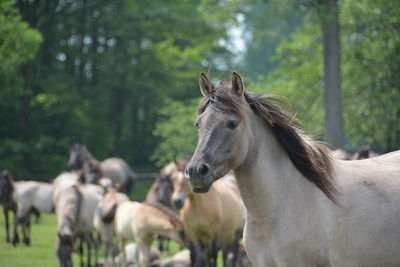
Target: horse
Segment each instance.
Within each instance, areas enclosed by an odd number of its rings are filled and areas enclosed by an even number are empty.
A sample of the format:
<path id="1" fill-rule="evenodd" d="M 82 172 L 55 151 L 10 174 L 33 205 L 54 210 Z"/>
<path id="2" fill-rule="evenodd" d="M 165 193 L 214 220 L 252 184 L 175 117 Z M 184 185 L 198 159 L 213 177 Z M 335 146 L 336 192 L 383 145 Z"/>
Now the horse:
<path id="1" fill-rule="evenodd" d="M 105 240 L 105 250 L 104 257 L 106 261 L 109 257 L 109 255 L 113 253 L 114 249 L 113 238 L 115 234 L 114 225 L 114 219 L 116 210 L 119 204 L 125 201 L 129 201 L 129 198 L 125 194 L 118 192 L 113 188 L 110 188 L 108 192 L 104 196 L 102 200 L 98 203 L 95 214 L 94 219 L 94 226 L 98 233 L 99 232 L 103 240 Z M 113 260 L 115 255 L 114 254 L 112 258 Z"/>
<path id="2" fill-rule="evenodd" d="M 81 266 L 83 266 L 83 243 L 85 242 L 87 246 L 87 266 L 91 266 L 91 244 L 93 243 L 92 236 L 94 229 L 93 222 L 96 208 L 103 196 L 104 190 L 100 186 L 89 184 L 82 184 L 76 183 L 64 189 L 57 202 L 56 212 L 57 216 L 57 231 L 58 237 L 57 250 L 57 254 L 59 261 L 61 267 L 68 267 L 72 266 L 72 253 L 75 241 L 78 236 L 81 240 L 79 248 Z"/>
<path id="3" fill-rule="evenodd" d="M 11 240 L 10 241 L 9 226 L 9 213 L 10 211 L 14 213 L 14 220 L 16 217 L 16 213 L 17 207 L 15 201 L 13 200 L 12 193 L 15 189 L 15 186 L 13 180 L 9 171 L 5 170 L 3 170 L 0 174 L 0 200 L 3 207 L 3 211 L 5 220 L 6 234 L 6 241 L 8 244 Z"/>
<path id="4" fill-rule="evenodd" d="M 14 222 L 14 236 L 17 236 L 17 231 L 16 229 L 18 224 L 22 224 L 23 228 L 23 233 L 27 228 L 28 234 L 24 233 L 24 244 L 30 245 L 29 225 L 29 221 L 30 213 L 34 210 L 40 212 L 48 213 L 52 213 L 54 210 L 52 199 L 53 188 L 51 184 L 43 182 L 31 181 L 19 181 L 15 183 L 15 189 L 13 193 L 13 198 L 17 206 L 16 219 Z"/>
<path id="5" fill-rule="evenodd" d="M 305 135 L 294 117 L 274 103 L 273 97 L 253 94 L 245 91 L 243 82 L 239 74 L 233 73 L 231 82 L 222 82 L 216 85 L 212 84 L 203 72 L 199 78 L 200 89 L 204 97 L 200 103 L 197 120 L 195 124 L 198 128 L 198 144 L 185 172 L 194 191 L 201 193 L 207 192 L 215 181 L 232 169 L 247 211 L 246 222 L 244 233 L 244 246 L 253 266 L 400 266 L 400 152 L 396 151 L 379 157 L 356 161 L 343 161 L 332 158 L 326 146 Z"/>
<path id="6" fill-rule="evenodd" d="M 93 166 L 97 165 L 99 170 L 102 176 L 110 178 L 114 187 L 115 187 L 120 191 L 125 188 L 125 189 L 128 194 L 133 190 L 135 177 L 136 177 L 135 173 L 129 168 L 129 166 L 123 159 L 114 157 L 112 158 L 108 158 L 102 161 L 98 161 L 89 151 L 86 146 L 78 143 L 74 143 L 70 148 L 70 157 L 68 161 L 68 167 L 73 168 L 83 168 L 85 163 L 88 162 Z"/>
<path id="7" fill-rule="evenodd" d="M 180 160 L 174 160 L 169 163 L 160 170 L 155 181 L 146 195 L 145 202 L 150 203 L 156 204 L 160 204 L 170 208 L 175 209 L 171 202 L 171 199 L 173 191 L 173 184 L 170 178 L 171 174 L 176 171 L 183 171 L 188 161 L 189 160 L 182 159 Z M 168 238 L 161 236 L 158 237 L 159 245 L 159 249 L 162 253 L 166 247 L 168 252 L 169 242 Z"/>
<path id="8" fill-rule="evenodd" d="M 114 221 L 115 225 L 115 230 L 120 250 L 123 252 L 123 266 L 126 266 L 126 256 L 123 249 L 127 241 L 132 241 L 136 242 L 138 248 L 137 259 L 139 266 L 148 266 L 149 262 L 149 251 L 155 235 L 163 235 L 181 244 L 185 244 L 185 237 L 184 228 L 182 222 L 174 212 L 164 206 L 147 203 L 141 203 L 134 201 L 128 201 L 120 204 L 117 208 Z"/>
<path id="9" fill-rule="evenodd" d="M 40 216 L 40 212 L 45 212 L 49 213 L 52 212 L 51 198 L 52 190 L 52 186 L 47 183 L 32 181 L 21 181 L 15 182 L 12 177 L 10 171 L 5 170 L 0 173 L 0 197 L 4 212 L 6 229 L 6 241 L 10 243 L 8 214 L 11 210 L 14 214 L 14 227 L 12 244 L 15 245 L 19 242 L 19 238 L 17 230 L 18 224 L 22 225 L 23 241 L 26 245 L 30 245 L 30 237 L 29 233 L 30 227 L 30 214 L 34 214 L 38 220 Z"/>
<path id="10" fill-rule="evenodd" d="M 57 213 L 57 211 L 58 203 L 64 191 L 70 187 L 80 182 L 80 178 L 82 181 L 82 172 L 73 171 L 71 172 L 63 172 L 56 177 L 53 181 L 53 192 L 52 201 L 55 208 L 55 212 Z"/>
<path id="11" fill-rule="evenodd" d="M 188 160 L 183 159 L 181 160 L 176 160 L 172 161 L 162 168 L 160 170 L 155 180 L 146 195 L 145 201 L 148 203 L 161 204 L 170 208 L 174 208 L 171 202 L 171 198 L 173 191 L 173 185 L 171 180 L 169 176 L 176 171 L 183 171 L 188 161 Z"/>
<path id="12" fill-rule="evenodd" d="M 180 213 L 185 229 L 192 244 L 192 261 L 194 266 L 216 265 L 217 250 L 222 249 L 225 263 L 228 255 L 231 251 L 234 257 L 233 264 L 235 264 L 239 239 L 240 239 L 244 223 L 245 210 L 235 184 L 231 182 L 231 174 L 228 174 L 229 177 L 220 180 L 214 184 L 206 194 L 196 194 L 191 191 L 188 180 L 184 178 L 183 172 L 177 171 L 170 175 L 174 185 L 174 192 L 172 196 L 172 200 L 176 208 L 180 209 Z M 199 254 L 203 257 L 199 259 Z M 207 259 L 203 258 L 206 254 Z"/>
<path id="13" fill-rule="evenodd" d="M 380 156 L 380 154 L 376 153 L 371 150 L 370 145 L 366 144 L 358 147 L 357 151 L 353 156 L 351 159 L 354 160 L 359 160 L 376 157 Z"/>

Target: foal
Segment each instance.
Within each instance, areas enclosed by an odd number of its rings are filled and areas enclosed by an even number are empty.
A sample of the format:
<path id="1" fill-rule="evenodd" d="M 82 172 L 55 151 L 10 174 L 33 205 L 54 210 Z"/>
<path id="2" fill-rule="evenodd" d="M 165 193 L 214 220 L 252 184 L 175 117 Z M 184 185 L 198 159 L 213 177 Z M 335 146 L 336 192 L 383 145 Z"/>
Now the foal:
<path id="1" fill-rule="evenodd" d="M 119 242 L 119 247 L 123 254 L 123 263 L 126 265 L 125 245 L 127 241 L 135 241 L 138 247 L 137 260 L 140 266 L 148 266 L 149 262 L 149 255 L 150 247 L 156 234 L 166 236 L 175 241 L 183 245 L 185 240 L 184 229 L 182 222 L 176 214 L 165 207 L 158 205 L 135 202 L 136 201 L 128 201 L 120 204 L 117 209 L 115 216 L 115 229 L 117 238 Z"/>
<path id="2" fill-rule="evenodd" d="M 101 235 L 102 239 L 106 241 L 105 248 L 105 252 L 104 256 L 106 261 L 112 252 L 113 253 L 114 244 L 113 243 L 113 238 L 115 234 L 114 219 L 116 210 L 119 204 L 126 201 L 129 201 L 129 198 L 124 194 L 116 191 L 115 189 L 111 188 L 105 195 L 103 199 L 98 203 L 94 218 L 94 226 Z"/>

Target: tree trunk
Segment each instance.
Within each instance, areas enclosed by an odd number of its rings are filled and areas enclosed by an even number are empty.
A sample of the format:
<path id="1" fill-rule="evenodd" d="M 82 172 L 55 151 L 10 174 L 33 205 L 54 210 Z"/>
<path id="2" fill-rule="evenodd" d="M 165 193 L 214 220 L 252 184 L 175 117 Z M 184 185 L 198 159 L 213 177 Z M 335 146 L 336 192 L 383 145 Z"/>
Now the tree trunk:
<path id="1" fill-rule="evenodd" d="M 320 15 L 323 35 L 324 57 L 324 97 L 325 119 L 325 134 L 324 138 L 331 146 L 331 148 L 336 148 L 343 147 L 344 143 L 343 121 L 341 99 L 341 92 L 340 49 L 340 42 L 339 38 L 340 26 L 338 20 L 338 5 L 337 0 L 320 0 L 321 6 Z"/>

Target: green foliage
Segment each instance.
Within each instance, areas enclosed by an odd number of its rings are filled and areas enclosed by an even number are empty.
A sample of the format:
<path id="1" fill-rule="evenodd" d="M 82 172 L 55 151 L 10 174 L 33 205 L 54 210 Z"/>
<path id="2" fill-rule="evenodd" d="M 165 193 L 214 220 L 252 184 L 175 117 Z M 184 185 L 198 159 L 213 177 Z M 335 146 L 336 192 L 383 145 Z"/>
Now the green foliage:
<path id="1" fill-rule="evenodd" d="M 119 156 L 127 160 L 136 171 L 154 167 L 150 157 L 158 146 L 159 136 L 152 135 L 159 117 L 159 110 L 168 98 L 186 102 L 196 96 L 197 90 L 186 90 L 197 84 L 198 73 L 211 65 L 217 73 L 219 69 L 215 61 L 222 59 L 229 63 L 230 53 L 222 44 L 227 37 L 226 32 L 230 18 L 228 13 L 234 6 L 216 1 L 190 1 L 186 0 L 166 1 L 113 1 L 109 0 L 37 1 L 2 2 L 1 7 L 8 10 L 1 17 L 0 33 L 9 33 L 7 44 L 0 42 L 0 60 L 7 56 L 7 64 L 15 66 L 14 76 L 8 73 L 9 66 L 0 69 L 0 98 L 0 119 L 6 127 L 0 128 L 0 168 L 10 168 L 17 177 L 44 178 L 53 177 L 65 168 L 70 144 L 74 142 L 85 143 L 97 158 L 102 159 L 112 156 Z M 221 11 L 217 9 L 222 6 L 228 7 Z"/>
<path id="2" fill-rule="evenodd" d="M 316 23 L 311 23 L 311 18 L 307 18 L 310 22 L 304 24 L 302 28 L 293 33 L 290 38 L 287 38 L 280 43 L 278 47 L 275 55 L 272 59 L 279 63 L 279 66 L 266 77 L 259 77 L 260 81 L 255 83 L 254 87 L 254 91 L 259 93 L 264 92 L 280 95 L 285 97 L 298 118 L 300 118 L 304 126 L 310 133 L 317 134 L 322 133 L 323 129 L 323 118 L 322 97 L 323 85 L 322 52 L 320 29 Z"/>
<path id="3" fill-rule="evenodd" d="M 0 2 L 0 60 L 1 64 L 0 66 L 1 72 L 5 72 L 9 75 L 19 67 L 23 63 L 31 59 L 36 55 L 39 45 L 42 41 L 42 35 L 36 30 L 31 28 L 26 22 L 22 20 L 17 8 L 13 6 L 15 1 L 11 0 L 5 0 Z"/>
<path id="4" fill-rule="evenodd" d="M 342 88 L 343 108 L 345 123 L 345 132 L 348 149 L 355 149 L 360 143 L 369 143 L 382 152 L 398 149 L 400 144 L 400 125 L 396 122 L 400 116 L 400 75 L 400 34 L 398 25 L 400 24 L 400 1 L 365 1 L 343 0 L 340 3 L 341 42 L 342 48 Z M 279 43 L 275 54 L 272 58 L 278 65 L 270 74 L 259 76 L 253 87 L 258 92 L 271 92 L 286 96 L 291 104 L 296 115 L 303 123 L 308 131 L 319 134 L 323 133 L 323 68 L 321 30 L 316 13 L 311 11 L 303 18 L 302 22 L 290 36 Z"/>
<path id="5" fill-rule="evenodd" d="M 194 100 L 182 102 L 169 100 L 165 104 L 159 111 L 159 115 L 162 119 L 156 124 L 156 128 L 153 133 L 160 138 L 160 144 L 154 152 L 153 157 L 156 161 L 158 166 L 162 166 L 174 159 L 189 158 L 196 147 L 197 137 L 196 129 L 193 125 L 196 117 L 195 111 L 199 100 L 194 98 Z"/>

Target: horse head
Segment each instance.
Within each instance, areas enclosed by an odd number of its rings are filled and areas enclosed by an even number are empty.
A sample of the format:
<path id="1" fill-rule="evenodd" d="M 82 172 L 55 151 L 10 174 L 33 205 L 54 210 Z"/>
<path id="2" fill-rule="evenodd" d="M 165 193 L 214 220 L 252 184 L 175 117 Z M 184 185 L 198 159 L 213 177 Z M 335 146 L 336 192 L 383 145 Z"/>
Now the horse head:
<path id="1" fill-rule="evenodd" d="M 84 162 L 83 160 L 82 153 L 82 145 L 78 143 L 75 143 L 71 145 L 70 150 L 70 156 L 67 164 L 69 168 L 81 168 Z"/>
<path id="2" fill-rule="evenodd" d="M 233 73 L 231 83 L 226 82 L 222 82 L 215 86 L 210 82 L 204 73 L 201 73 L 199 81 L 200 88 L 204 97 L 200 105 L 198 112 L 199 113 L 195 125 L 198 129 L 199 141 L 195 151 L 185 170 L 186 176 L 190 178 L 190 182 L 194 192 L 199 193 L 208 192 L 213 182 L 226 174 L 231 170 L 239 166 L 245 159 L 250 148 L 252 139 L 251 132 L 251 126 L 246 117 L 251 115 L 252 112 L 250 107 L 246 102 L 243 82 L 239 74 Z"/>
<path id="3" fill-rule="evenodd" d="M 157 196 L 158 202 L 166 206 L 171 207 L 171 198 L 173 191 L 173 185 L 171 180 L 169 176 L 163 176 L 159 178 L 159 183 L 158 187 Z"/>
<path id="4" fill-rule="evenodd" d="M 170 175 L 173 186 L 173 192 L 171 198 L 174 207 L 178 209 L 184 208 L 183 207 L 186 199 L 189 192 L 191 191 L 190 186 L 188 180 L 184 178 L 184 175 L 182 171 L 176 171 Z"/>
<path id="5" fill-rule="evenodd" d="M 13 191 L 14 189 L 14 183 L 11 174 L 8 170 L 3 170 L 0 174 L 0 201 L 4 202 L 5 201 L 7 200 Z"/>
<path id="6" fill-rule="evenodd" d="M 90 161 L 86 161 L 83 165 L 83 174 L 85 177 L 85 182 L 87 183 L 94 184 L 98 184 L 101 177 L 102 179 L 103 175 L 103 174 L 101 170 L 99 162 L 96 160 L 88 160 Z"/>
<path id="7" fill-rule="evenodd" d="M 61 267 L 72 267 L 72 254 L 74 246 L 74 238 L 72 234 L 61 234 L 59 231 L 58 236 L 59 237 L 57 249 L 57 254 L 60 264 Z"/>

